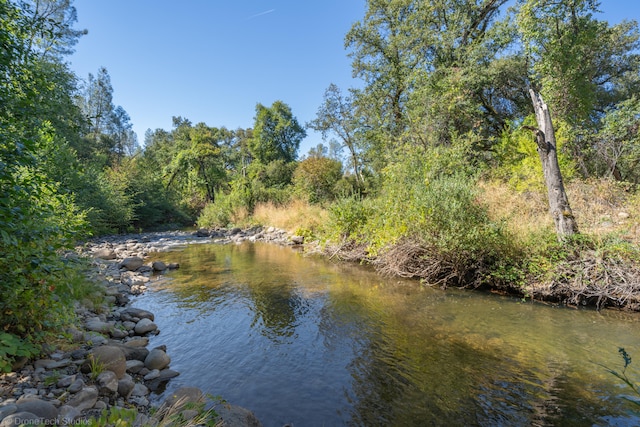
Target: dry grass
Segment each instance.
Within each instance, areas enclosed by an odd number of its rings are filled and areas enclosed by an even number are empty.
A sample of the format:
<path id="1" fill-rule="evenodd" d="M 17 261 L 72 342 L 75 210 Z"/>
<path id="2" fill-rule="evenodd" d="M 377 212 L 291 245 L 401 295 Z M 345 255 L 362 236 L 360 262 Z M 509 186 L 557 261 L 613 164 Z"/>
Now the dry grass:
<path id="1" fill-rule="evenodd" d="M 252 218 L 253 222 L 266 226 L 271 226 L 283 229 L 293 233 L 300 230 L 308 230 L 314 232 L 321 229 L 328 220 L 328 212 L 320 206 L 310 204 L 301 200 L 294 200 L 283 206 L 275 205 L 271 203 L 261 203 L 256 206 Z"/>
<path id="2" fill-rule="evenodd" d="M 640 197 L 634 194 L 624 185 L 608 179 L 580 181 L 577 180 L 567 184 L 566 188 L 570 203 L 581 233 L 602 237 L 609 234 L 616 234 L 631 242 L 640 243 Z M 545 193 L 531 192 L 520 193 L 511 188 L 508 184 L 493 181 L 481 183 L 483 202 L 487 205 L 492 219 L 506 221 L 507 227 L 517 238 L 524 239 L 543 230 L 553 231 L 553 222 L 548 211 L 547 197 Z"/>

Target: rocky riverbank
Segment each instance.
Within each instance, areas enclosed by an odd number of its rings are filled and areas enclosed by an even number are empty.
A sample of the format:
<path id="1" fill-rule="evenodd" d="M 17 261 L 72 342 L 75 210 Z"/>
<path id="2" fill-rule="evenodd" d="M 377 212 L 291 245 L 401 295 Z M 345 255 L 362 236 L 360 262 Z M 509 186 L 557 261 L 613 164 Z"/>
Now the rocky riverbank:
<path id="1" fill-rule="evenodd" d="M 145 262 L 148 255 L 155 252 L 166 252 L 182 245 L 204 243 L 239 243 L 243 241 L 265 241 L 285 245 L 302 244 L 304 239 L 271 227 L 266 229 L 256 227 L 248 230 L 199 230 L 195 232 L 174 232 L 105 237 L 88 242 L 68 256 L 83 256 L 90 260 L 90 280 L 98 285 L 104 297 L 98 306 L 88 301 L 76 303 L 77 326 L 64 331 L 65 340 L 58 345 L 51 344 L 42 360 L 20 360 L 12 373 L 0 375 L 0 427 L 19 425 L 69 425 L 73 424 L 100 425 L 106 414 L 123 414 L 133 410 L 131 425 L 139 426 L 168 425 L 204 425 L 208 407 L 202 390 L 187 387 L 179 389 L 159 405 L 152 405 L 150 395 L 163 390 L 167 383 L 180 374 L 170 368 L 171 358 L 165 346 L 148 349 L 149 337 L 160 333 L 153 313 L 131 305 L 131 297 L 144 292 L 155 282 L 165 280 L 162 273 L 180 266 L 171 262 L 169 253 L 166 261 Z M 260 422 L 246 409 L 226 404 L 218 404 L 213 407 L 223 426 L 261 426 Z"/>

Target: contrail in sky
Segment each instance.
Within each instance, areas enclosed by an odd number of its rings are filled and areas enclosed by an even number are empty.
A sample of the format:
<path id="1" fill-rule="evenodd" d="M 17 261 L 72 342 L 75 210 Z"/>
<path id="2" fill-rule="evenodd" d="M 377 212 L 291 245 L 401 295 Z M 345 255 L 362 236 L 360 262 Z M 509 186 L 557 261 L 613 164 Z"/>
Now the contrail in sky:
<path id="1" fill-rule="evenodd" d="M 247 18 L 247 20 L 248 20 L 274 12 L 277 9 L 271 9 L 260 13 L 258 13 Z"/>

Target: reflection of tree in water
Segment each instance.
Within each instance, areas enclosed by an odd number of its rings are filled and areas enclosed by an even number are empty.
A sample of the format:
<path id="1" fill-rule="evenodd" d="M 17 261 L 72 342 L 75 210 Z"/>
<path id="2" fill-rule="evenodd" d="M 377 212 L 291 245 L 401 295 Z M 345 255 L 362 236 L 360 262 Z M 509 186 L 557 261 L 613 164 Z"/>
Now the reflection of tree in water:
<path id="1" fill-rule="evenodd" d="M 288 285 L 280 283 L 267 283 L 263 282 L 254 284 L 250 286 L 250 297 L 253 302 L 253 310 L 255 314 L 251 327 L 261 326 L 261 334 L 270 339 L 278 343 L 286 342 L 286 338 L 290 338 L 295 337 L 295 328 L 299 323 L 299 319 L 307 313 L 309 309 L 309 305 L 306 299 L 297 294 L 294 285 Z"/>

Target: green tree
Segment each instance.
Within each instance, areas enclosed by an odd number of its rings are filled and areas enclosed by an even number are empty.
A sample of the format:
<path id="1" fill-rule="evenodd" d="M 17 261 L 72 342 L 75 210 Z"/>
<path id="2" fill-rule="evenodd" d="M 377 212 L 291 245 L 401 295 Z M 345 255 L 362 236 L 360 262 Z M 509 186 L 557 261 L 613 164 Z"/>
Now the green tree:
<path id="1" fill-rule="evenodd" d="M 256 115 L 254 120 L 253 137 L 250 141 L 249 149 L 253 158 L 264 165 L 276 160 L 281 160 L 285 162 L 292 162 L 296 160 L 299 147 L 301 142 L 306 136 L 306 132 L 293 115 L 290 107 L 281 101 L 275 101 L 270 108 L 258 103 L 256 107 Z"/>
<path id="2" fill-rule="evenodd" d="M 306 158 L 299 163 L 294 173 L 293 182 L 297 192 L 307 199 L 311 203 L 321 203 L 331 201 L 335 198 L 335 188 L 337 183 L 342 177 L 342 163 L 336 160 L 320 155 L 315 155 Z"/>
<path id="3" fill-rule="evenodd" d="M 331 84 L 326 90 L 324 94 L 324 101 L 317 111 L 316 118 L 306 126 L 322 133 L 322 138 L 326 140 L 329 135 L 334 135 L 338 137 L 340 141 L 341 147 L 347 147 L 349 154 L 349 164 L 353 171 L 358 186 L 361 186 L 363 179 L 361 171 L 360 149 L 361 143 L 359 136 L 360 125 L 354 115 L 354 108 L 353 103 L 350 97 L 343 97 L 341 91 L 335 84 Z"/>

